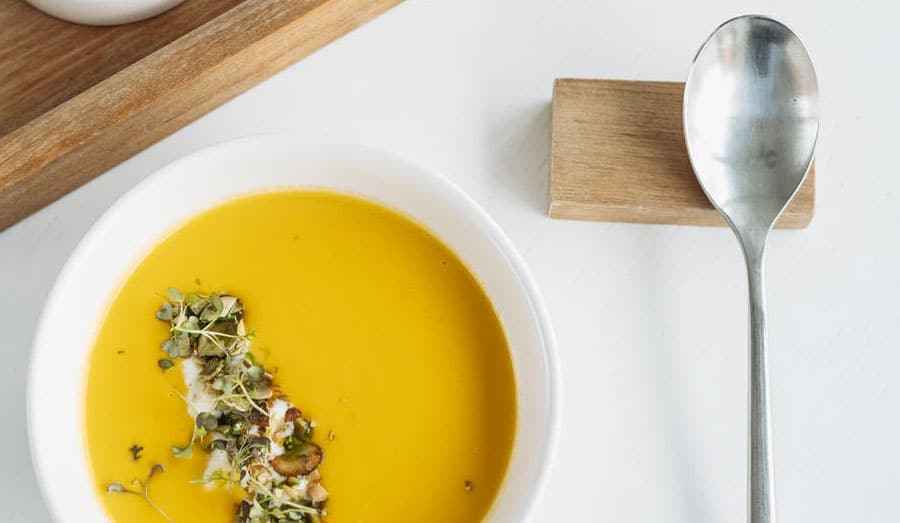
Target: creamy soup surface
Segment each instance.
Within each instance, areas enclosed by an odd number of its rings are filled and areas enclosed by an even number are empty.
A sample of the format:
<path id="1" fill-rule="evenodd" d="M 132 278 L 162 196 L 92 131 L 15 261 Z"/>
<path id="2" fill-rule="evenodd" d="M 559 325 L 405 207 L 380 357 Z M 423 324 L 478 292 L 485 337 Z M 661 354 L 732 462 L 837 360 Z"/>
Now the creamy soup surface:
<path id="1" fill-rule="evenodd" d="M 194 425 L 180 396 L 186 390 L 180 363 L 164 372 L 157 365 L 169 325 L 153 318 L 171 285 L 187 292 L 227 291 L 244 301 L 246 326 L 256 332 L 251 350 L 302 413 L 313 420 L 325 457 L 319 471 L 329 492 L 326 522 L 471 522 L 485 517 L 503 480 L 513 443 L 516 420 L 515 380 L 505 336 L 488 298 L 460 260 L 430 233 L 393 211 L 357 198 L 324 192 L 288 191 L 261 194 L 234 200 L 193 218 L 152 249 L 125 280 L 104 317 L 88 364 L 84 420 L 88 453 L 99 498 L 113 522 L 158 523 L 164 519 L 138 496 L 106 493 L 108 484 L 145 477 L 153 463 L 164 465 L 166 471 L 152 478 L 150 497 L 177 523 L 231 523 L 241 489 L 210 488 L 195 482 L 207 466 L 207 453 L 196 447 L 190 459 L 175 458 L 170 447 L 186 443 Z M 136 462 L 129 447 L 144 447 Z"/>

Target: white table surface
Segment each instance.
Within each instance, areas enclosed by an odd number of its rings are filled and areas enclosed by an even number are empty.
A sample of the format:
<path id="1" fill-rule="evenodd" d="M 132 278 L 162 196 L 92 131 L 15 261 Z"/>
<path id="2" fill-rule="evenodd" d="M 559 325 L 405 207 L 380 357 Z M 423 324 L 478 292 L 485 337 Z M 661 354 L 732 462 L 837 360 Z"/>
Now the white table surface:
<path id="1" fill-rule="evenodd" d="M 24 398 L 26 369 L 32 336 L 43 302 L 62 264 L 91 223 L 120 195 L 161 166 L 200 147 L 250 133 L 294 130 L 335 135 L 392 151 L 441 172 L 479 201 L 507 232 L 527 260 L 546 299 L 558 337 L 564 405 L 555 462 L 534 521 L 681 522 L 741 522 L 745 520 L 746 290 L 743 262 L 732 234 L 724 229 L 553 221 L 546 217 L 550 90 L 555 77 L 683 80 L 697 46 L 720 21 L 748 11 L 772 15 L 794 28 L 806 43 L 817 65 L 825 117 L 819 140 L 816 216 L 809 230 L 774 233 L 768 255 L 768 299 L 774 385 L 777 502 L 783 522 L 900 522 L 900 340 L 900 177 L 897 173 L 897 124 L 900 120 L 900 51 L 896 30 L 897 4 L 890 2 L 750 1 L 411 0 L 190 125 L 0 235 L 0 328 L 5 362 L 0 368 L 0 438 L 4 451 L 0 488 L 0 521 L 42 522 L 50 519 L 38 493 L 27 449 Z"/>

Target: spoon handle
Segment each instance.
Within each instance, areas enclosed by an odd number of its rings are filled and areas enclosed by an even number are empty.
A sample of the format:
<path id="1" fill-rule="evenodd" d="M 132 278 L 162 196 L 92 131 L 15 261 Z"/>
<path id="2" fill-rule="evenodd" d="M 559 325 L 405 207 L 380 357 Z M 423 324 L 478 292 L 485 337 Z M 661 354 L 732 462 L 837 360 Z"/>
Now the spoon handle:
<path id="1" fill-rule="evenodd" d="M 749 406 L 749 523 L 775 523 L 774 482 L 774 471 L 772 451 L 772 431 L 769 376 L 766 333 L 763 267 L 765 246 L 764 242 L 758 249 L 745 249 L 749 280 L 750 324 L 749 383 L 750 387 Z"/>

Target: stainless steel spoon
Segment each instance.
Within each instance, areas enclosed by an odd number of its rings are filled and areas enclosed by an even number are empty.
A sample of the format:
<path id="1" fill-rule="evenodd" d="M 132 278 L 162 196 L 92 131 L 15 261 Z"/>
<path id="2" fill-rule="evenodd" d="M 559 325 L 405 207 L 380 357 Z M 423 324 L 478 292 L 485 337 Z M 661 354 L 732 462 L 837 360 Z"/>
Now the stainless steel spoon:
<path id="1" fill-rule="evenodd" d="M 749 414 L 749 517 L 750 523 L 775 523 L 771 417 L 763 283 L 763 263 L 768 233 L 805 178 L 812 161 L 819 127 L 819 100 L 816 76 L 810 57 L 797 36 L 781 23 L 762 16 L 743 16 L 728 21 L 715 30 L 696 55 L 685 87 L 683 122 L 689 156 L 696 175 L 706 195 L 731 226 L 743 249 L 748 271 L 750 303 Z"/>

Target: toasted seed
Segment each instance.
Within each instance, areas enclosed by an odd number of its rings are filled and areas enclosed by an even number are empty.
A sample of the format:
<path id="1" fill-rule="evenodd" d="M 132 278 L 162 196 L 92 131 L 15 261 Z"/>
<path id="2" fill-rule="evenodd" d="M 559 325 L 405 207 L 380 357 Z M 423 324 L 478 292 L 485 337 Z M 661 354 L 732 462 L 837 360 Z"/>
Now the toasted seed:
<path id="1" fill-rule="evenodd" d="M 277 457 L 269 462 L 277 472 L 285 476 L 293 476 L 306 475 L 317 469 L 324 457 L 322 449 L 314 443 L 309 442 L 301 445 L 295 450 L 283 455 Z"/>
<path id="2" fill-rule="evenodd" d="M 218 421 L 217 417 L 207 412 L 201 412 L 196 416 L 195 421 L 196 425 L 204 429 L 209 432 L 216 430 L 218 427 Z"/>
<path id="3" fill-rule="evenodd" d="M 264 427 L 268 426 L 269 422 L 269 417 L 262 413 L 256 410 L 252 410 L 248 416 L 248 420 L 255 425 L 260 427 Z"/>
<path id="4" fill-rule="evenodd" d="M 328 497 L 328 492 L 320 483 L 316 482 L 311 484 L 307 488 L 307 494 L 313 503 L 320 503 L 325 501 Z"/>
<path id="5" fill-rule="evenodd" d="M 294 407 L 291 407 L 286 410 L 284 417 L 284 422 L 289 422 L 293 421 L 301 416 L 302 414 L 300 410 Z"/>

